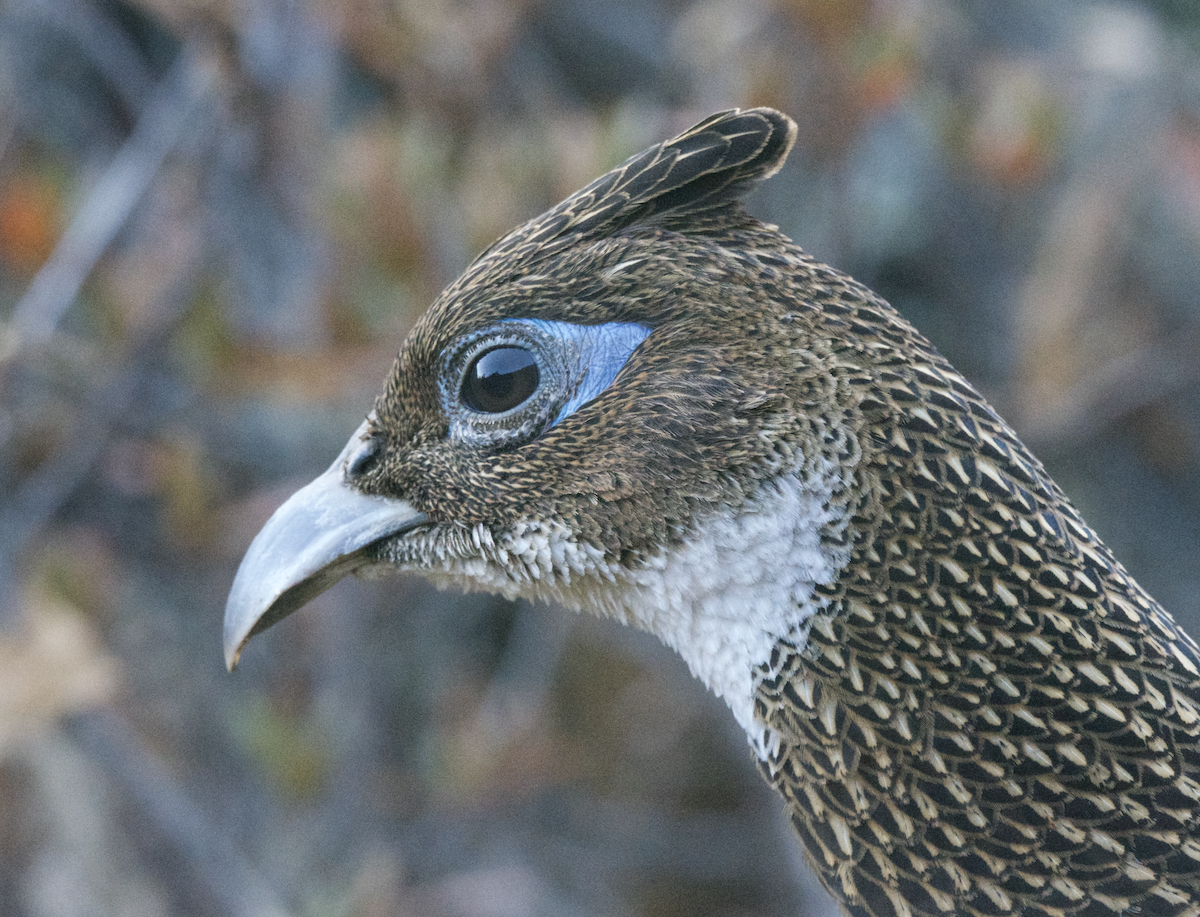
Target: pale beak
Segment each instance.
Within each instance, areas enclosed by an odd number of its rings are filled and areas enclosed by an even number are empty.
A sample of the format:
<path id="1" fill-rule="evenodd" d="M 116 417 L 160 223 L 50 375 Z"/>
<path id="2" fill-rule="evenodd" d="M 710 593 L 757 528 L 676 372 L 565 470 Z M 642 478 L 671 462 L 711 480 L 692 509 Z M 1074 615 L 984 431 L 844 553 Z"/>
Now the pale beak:
<path id="1" fill-rule="evenodd" d="M 364 494 L 347 481 L 347 465 L 367 439 L 368 420 L 356 431 L 341 454 L 327 471 L 293 495 L 277 510 L 254 539 L 240 565 L 227 600 L 224 622 L 224 651 L 227 667 L 233 671 L 248 640 L 299 608 L 349 574 L 373 561 L 367 553 L 374 544 L 427 522 L 428 518 L 403 500 Z"/>

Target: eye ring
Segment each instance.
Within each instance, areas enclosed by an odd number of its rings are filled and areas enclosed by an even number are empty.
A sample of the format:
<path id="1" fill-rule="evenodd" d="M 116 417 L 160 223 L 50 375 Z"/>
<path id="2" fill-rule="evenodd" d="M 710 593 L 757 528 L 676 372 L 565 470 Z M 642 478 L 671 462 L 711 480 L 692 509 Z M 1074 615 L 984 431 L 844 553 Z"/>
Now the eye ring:
<path id="1" fill-rule="evenodd" d="M 575 346 L 548 333 L 534 321 L 503 319 L 461 337 L 443 349 L 438 382 L 439 398 L 447 419 L 451 441 L 492 449 L 503 449 L 532 440 L 550 426 L 570 395 L 570 372 Z M 483 380 L 509 386 L 484 391 Z M 494 370 L 503 371 L 493 380 Z"/>
<path id="2" fill-rule="evenodd" d="M 502 343 L 484 350 L 473 357 L 467 366 L 460 387 L 460 399 L 469 409 L 478 413 L 492 415 L 503 414 L 522 406 L 539 390 L 542 374 L 537 354 L 527 347 L 509 343 Z"/>

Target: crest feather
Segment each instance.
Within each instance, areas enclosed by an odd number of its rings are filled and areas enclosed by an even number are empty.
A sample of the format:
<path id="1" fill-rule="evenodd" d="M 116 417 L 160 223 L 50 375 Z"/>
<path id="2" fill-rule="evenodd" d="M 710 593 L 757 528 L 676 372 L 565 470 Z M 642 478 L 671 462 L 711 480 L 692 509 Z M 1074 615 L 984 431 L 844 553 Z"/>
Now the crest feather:
<path id="1" fill-rule="evenodd" d="M 500 239 L 477 260 L 494 263 L 499 256 L 518 263 L 527 255 L 550 253 L 560 247 L 560 243 L 572 244 L 583 238 L 605 236 L 650 218 L 688 214 L 718 208 L 740 198 L 750 187 L 778 172 L 796 139 L 796 124 L 790 117 L 770 108 L 720 111 L 677 136 L 635 155 L 543 214 Z"/>

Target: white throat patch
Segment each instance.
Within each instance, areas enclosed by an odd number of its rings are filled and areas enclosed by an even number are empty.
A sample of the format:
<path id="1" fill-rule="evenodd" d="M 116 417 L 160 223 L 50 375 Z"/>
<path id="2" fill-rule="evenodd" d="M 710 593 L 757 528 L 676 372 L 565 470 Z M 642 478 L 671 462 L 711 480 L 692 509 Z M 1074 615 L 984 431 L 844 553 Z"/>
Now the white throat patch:
<path id="1" fill-rule="evenodd" d="M 849 548 L 821 543 L 821 529 L 846 524 L 844 507 L 831 503 L 833 476 L 802 479 L 792 472 L 770 481 L 739 511 L 706 519 L 691 540 L 634 571 L 609 565 L 598 550 L 575 541 L 566 526 L 533 521 L 516 526 L 493 544 L 490 532 L 480 527 L 465 535 L 479 553 L 473 557 L 446 558 L 443 571 L 424 570 L 443 583 L 525 597 L 556 600 L 572 608 L 611 617 L 654 634 L 680 654 L 694 674 L 727 703 L 753 742 L 762 740 L 762 724 L 755 724 L 753 715 L 754 669 L 769 660 L 774 645 L 783 636 L 795 637 L 820 606 L 813 598 L 815 584 L 832 582 L 849 558 Z"/>
<path id="2" fill-rule="evenodd" d="M 652 567 L 628 574 L 626 587 L 609 592 L 623 609 L 612 609 L 628 623 L 653 633 L 682 656 L 693 673 L 728 704 L 738 721 L 752 739 L 763 731 L 753 718 L 754 669 L 769 660 L 774 645 L 782 637 L 797 633 L 820 607 L 812 598 L 816 584 L 832 582 L 849 558 L 849 549 L 834 549 L 820 540 L 822 527 L 839 522 L 840 507 L 831 510 L 828 490 L 813 491 L 811 483 L 789 473 L 769 483 L 736 515 L 711 517 L 691 541 L 662 558 Z"/>

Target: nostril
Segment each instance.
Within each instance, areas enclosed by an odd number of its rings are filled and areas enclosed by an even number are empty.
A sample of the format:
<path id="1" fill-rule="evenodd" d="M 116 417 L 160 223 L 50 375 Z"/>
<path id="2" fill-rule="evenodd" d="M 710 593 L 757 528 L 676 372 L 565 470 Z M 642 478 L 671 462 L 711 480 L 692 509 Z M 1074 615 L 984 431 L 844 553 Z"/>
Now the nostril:
<path id="1" fill-rule="evenodd" d="M 376 437 L 371 437 L 361 444 L 357 450 L 353 452 L 347 461 L 345 475 L 348 480 L 358 479 L 366 475 L 377 465 L 382 449 L 380 440 Z"/>

